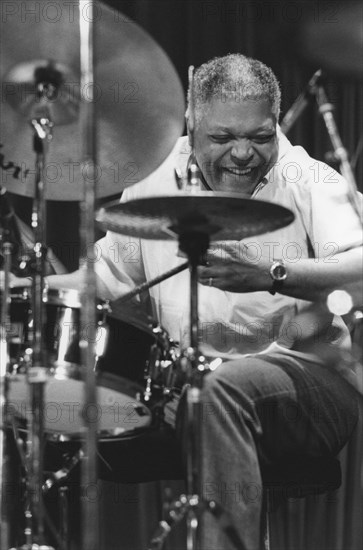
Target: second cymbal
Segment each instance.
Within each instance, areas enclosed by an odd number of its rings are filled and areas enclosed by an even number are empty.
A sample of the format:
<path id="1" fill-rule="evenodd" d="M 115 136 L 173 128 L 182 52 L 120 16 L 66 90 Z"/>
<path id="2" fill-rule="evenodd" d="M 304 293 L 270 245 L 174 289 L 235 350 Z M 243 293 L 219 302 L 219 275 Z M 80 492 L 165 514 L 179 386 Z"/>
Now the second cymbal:
<path id="1" fill-rule="evenodd" d="M 28 120 L 44 108 L 44 100 L 39 101 L 36 95 L 36 85 L 42 78 L 50 79 L 49 99 L 46 103 L 54 122 L 53 140 L 50 145 L 46 169 L 47 186 L 46 200 L 83 200 L 83 176 L 87 179 L 87 167 L 82 167 L 82 150 L 80 126 L 78 117 L 80 97 L 87 97 L 87 90 L 80 90 L 79 2 L 50 3 L 45 0 L 15 1 L 1 3 L 0 31 L 1 36 L 0 77 L 2 81 L 2 95 L 0 105 L 0 128 L 2 182 L 10 192 L 25 196 L 34 196 L 34 153 L 32 147 L 32 132 Z M 97 140 L 97 197 L 103 197 L 118 194 L 121 190 L 143 179 L 157 168 L 170 152 L 181 132 L 184 124 L 184 94 L 178 75 L 167 56 L 148 34 L 121 13 L 108 7 L 101 2 L 95 2 L 95 82 L 94 87 Z"/>

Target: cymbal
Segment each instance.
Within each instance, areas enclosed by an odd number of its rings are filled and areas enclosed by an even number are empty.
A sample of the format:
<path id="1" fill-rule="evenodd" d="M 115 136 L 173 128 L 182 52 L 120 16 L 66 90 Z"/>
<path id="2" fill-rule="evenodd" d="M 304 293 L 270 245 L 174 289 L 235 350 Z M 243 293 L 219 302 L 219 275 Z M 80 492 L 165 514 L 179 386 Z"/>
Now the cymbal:
<path id="1" fill-rule="evenodd" d="M 239 240 L 252 235 L 256 235 L 283 227 L 292 222 L 294 218 L 293 213 L 286 208 L 275 204 L 245 197 L 235 193 L 212 192 L 201 191 L 192 194 L 180 192 L 180 194 L 171 196 L 159 196 L 134 200 L 122 203 L 113 202 L 100 209 L 96 215 L 96 219 L 103 229 L 146 239 L 172 240 L 177 238 L 180 234 L 193 231 L 198 231 L 212 236 L 214 240 Z"/>
<path id="2" fill-rule="evenodd" d="M 306 58 L 314 62 L 316 66 L 321 67 L 335 74 L 339 74 L 361 78 L 363 74 L 362 56 L 363 52 L 363 6 L 361 2 L 343 2 L 329 10 L 322 8 L 319 14 L 319 6 L 315 12 L 302 24 L 298 33 L 297 40 L 301 54 Z"/>
<path id="3" fill-rule="evenodd" d="M 87 178 L 87 167 L 82 166 L 82 148 L 79 115 L 81 97 L 87 99 L 89 91 L 80 89 L 79 2 L 50 3 L 45 0 L 16 1 L 1 3 L 0 31 L 1 36 L 0 76 L 2 83 L 0 110 L 0 162 L 2 182 L 10 192 L 29 197 L 34 196 L 34 177 L 35 155 L 33 151 L 33 133 L 28 120 L 48 109 L 54 125 L 45 171 L 47 181 L 46 200 L 83 200 L 83 177 Z M 125 188 L 143 179 L 157 168 L 171 151 L 182 131 L 184 123 L 184 94 L 178 75 L 166 54 L 145 31 L 121 13 L 97 1 L 95 16 L 95 79 L 94 90 L 96 119 L 97 157 L 96 163 L 97 197 L 105 197 L 119 193 Z M 41 100 L 37 94 L 37 85 L 46 81 L 46 89 Z"/>

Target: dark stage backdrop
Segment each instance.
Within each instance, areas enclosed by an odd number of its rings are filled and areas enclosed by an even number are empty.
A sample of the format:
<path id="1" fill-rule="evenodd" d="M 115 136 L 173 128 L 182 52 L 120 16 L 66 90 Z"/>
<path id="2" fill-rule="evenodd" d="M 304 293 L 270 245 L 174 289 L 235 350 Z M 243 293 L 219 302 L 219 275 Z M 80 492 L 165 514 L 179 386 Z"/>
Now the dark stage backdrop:
<path id="1" fill-rule="evenodd" d="M 333 2 L 206 0 L 111 0 L 106 3 L 132 18 L 148 31 L 169 55 L 179 74 L 185 89 L 187 82 L 187 69 L 190 64 L 197 66 L 212 57 L 236 51 L 260 59 L 274 70 L 281 84 L 283 93 L 282 117 L 319 66 L 312 58 L 308 62 L 295 51 L 294 39 L 307 15 L 313 13 L 317 24 L 334 25 L 346 33 L 346 48 L 353 47 L 344 20 L 346 2 Z M 334 494 L 285 507 L 275 516 L 273 530 L 275 534 L 274 548 L 282 550 L 360 550 L 362 546 L 362 496 L 361 492 L 362 428 L 361 422 L 354 437 L 342 456 L 344 481 L 342 489 Z M 100 482 L 102 549 L 140 550 L 146 546 L 147 537 L 151 532 L 162 506 L 161 484 L 157 483 L 132 486 L 120 485 L 110 482 Z M 330 100 L 334 105 L 337 124 L 344 144 L 354 162 L 354 170 L 360 190 L 363 190 L 362 134 L 363 93 L 359 78 L 336 74 L 333 69 L 328 75 L 326 89 Z M 78 224 L 78 203 L 48 203 L 48 241 L 70 271 L 77 268 L 79 253 Z M 310 104 L 289 135 L 293 143 L 303 145 L 314 158 L 325 159 L 325 155 L 331 148 L 324 125 L 318 114 L 315 101 Z M 25 219 L 29 219 L 29 199 L 14 198 L 17 210 Z M 179 529 L 168 548 L 185 548 L 185 541 L 182 537 L 183 529 Z M 176 495 L 181 489 L 180 482 L 171 484 Z M 147 468 L 148 453 L 146 449 L 144 462 Z M 361 21 L 363 15 L 357 10 Z"/>

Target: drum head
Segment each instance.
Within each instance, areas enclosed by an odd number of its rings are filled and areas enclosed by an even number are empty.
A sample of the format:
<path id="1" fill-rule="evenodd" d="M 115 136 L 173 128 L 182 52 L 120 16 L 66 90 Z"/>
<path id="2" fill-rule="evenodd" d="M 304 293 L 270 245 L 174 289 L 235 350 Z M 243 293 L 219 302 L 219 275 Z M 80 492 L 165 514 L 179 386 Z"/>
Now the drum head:
<path id="1" fill-rule="evenodd" d="M 84 433 L 83 418 L 84 414 L 92 422 L 98 422 L 98 430 L 100 438 L 114 437 L 143 430 L 151 424 L 151 411 L 138 400 L 142 394 L 142 388 L 131 381 L 105 373 L 97 376 L 98 394 L 98 403 L 85 406 L 83 402 L 84 398 L 84 385 L 82 381 L 71 378 L 56 379 L 56 375 L 50 378 L 45 386 L 45 391 L 43 407 L 44 430 L 52 440 L 62 439 L 81 438 Z M 8 407 L 9 415 L 29 423 L 32 414 L 29 385 L 24 374 L 17 374 L 9 378 Z"/>

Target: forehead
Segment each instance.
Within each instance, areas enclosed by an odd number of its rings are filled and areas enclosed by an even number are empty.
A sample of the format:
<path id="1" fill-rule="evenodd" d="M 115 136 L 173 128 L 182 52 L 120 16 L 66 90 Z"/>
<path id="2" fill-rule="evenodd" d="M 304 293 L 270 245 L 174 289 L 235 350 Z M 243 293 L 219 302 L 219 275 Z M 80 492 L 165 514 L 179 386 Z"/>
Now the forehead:
<path id="1" fill-rule="evenodd" d="M 207 132 L 216 131 L 220 131 L 231 132 L 236 134 L 253 132 L 267 130 L 273 130 L 276 125 L 276 118 L 272 111 L 271 103 L 266 98 L 237 100 L 232 97 L 224 100 L 217 98 L 212 99 L 203 109 L 200 124 L 201 129 Z"/>

